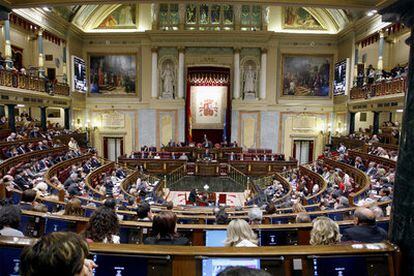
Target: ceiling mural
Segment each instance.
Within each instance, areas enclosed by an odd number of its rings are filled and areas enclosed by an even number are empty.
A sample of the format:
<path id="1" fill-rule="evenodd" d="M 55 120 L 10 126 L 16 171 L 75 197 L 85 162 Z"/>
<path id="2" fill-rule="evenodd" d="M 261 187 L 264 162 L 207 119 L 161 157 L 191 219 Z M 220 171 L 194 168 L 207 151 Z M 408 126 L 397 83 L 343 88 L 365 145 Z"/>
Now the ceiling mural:
<path id="1" fill-rule="evenodd" d="M 136 5 L 122 5 L 116 9 L 110 14 L 101 22 L 97 28 L 105 28 L 103 29 L 112 28 L 131 28 L 131 27 L 135 28 L 136 20 Z"/>
<path id="2" fill-rule="evenodd" d="M 73 18 L 80 8 L 82 6 L 78 5 L 74 5 L 70 6 L 58 6 L 53 8 L 53 11 L 60 16 L 66 20 L 66 21 L 71 22 Z"/>
<path id="3" fill-rule="evenodd" d="M 183 12 L 184 30 L 231 30 L 235 28 L 235 21 L 240 22 L 242 30 L 261 30 L 262 20 L 267 20 L 267 26 L 268 31 L 294 33 L 324 33 L 335 34 L 341 31 L 352 22 L 359 19 L 363 13 L 351 10 L 288 6 L 269 6 L 267 14 L 263 14 L 263 8 L 259 5 L 243 5 L 240 11 L 236 12 L 233 5 L 225 4 L 186 4 L 180 11 Z M 157 5 L 146 3 L 136 4 L 110 4 L 66 6 L 59 6 L 53 7 L 53 15 L 58 16 L 85 32 L 140 32 L 150 30 L 155 26 L 163 30 L 178 30 L 180 26 L 179 5 L 175 3 L 164 3 Z M 38 18 L 37 14 L 40 10 L 41 16 L 47 15 L 46 11 L 40 9 L 26 9 L 14 10 L 23 17 L 30 13 L 34 19 Z M 158 9 L 156 16 L 153 9 Z M 153 19 L 159 21 L 154 24 Z"/>
<path id="4" fill-rule="evenodd" d="M 283 26 L 282 24 L 283 29 L 304 30 L 326 30 L 327 28 L 321 24 L 317 18 L 304 8 L 300 7 L 284 7 L 283 10 Z"/>

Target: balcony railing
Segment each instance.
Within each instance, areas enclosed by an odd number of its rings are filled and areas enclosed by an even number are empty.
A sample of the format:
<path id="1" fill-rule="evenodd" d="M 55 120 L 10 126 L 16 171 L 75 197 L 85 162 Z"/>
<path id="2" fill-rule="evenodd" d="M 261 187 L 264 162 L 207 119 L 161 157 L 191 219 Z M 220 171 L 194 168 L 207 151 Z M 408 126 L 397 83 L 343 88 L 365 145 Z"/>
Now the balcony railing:
<path id="1" fill-rule="evenodd" d="M 19 73 L 14 71 L 0 70 L 0 86 L 10 87 L 40 92 L 51 94 L 63 95 L 64 96 L 69 96 L 70 90 L 69 86 L 67 84 L 54 82 L 41 78 L 24 74 Z"/>
<path id="2" fill-rule="evenodd" d="M 396 94 L 401 93 L 405 93 L 407 90 L 407 86 L 408 82 L 406 77 L 400 77 L 402 78 L 395 79 L 388 81 L 384 81 L 372 84 L 373 85 L 366 85 L 362 87 L 355 87 L 351 89 L 350 94 L 350 100 L 361 99 L 367 99 L 382 96 Z"/>

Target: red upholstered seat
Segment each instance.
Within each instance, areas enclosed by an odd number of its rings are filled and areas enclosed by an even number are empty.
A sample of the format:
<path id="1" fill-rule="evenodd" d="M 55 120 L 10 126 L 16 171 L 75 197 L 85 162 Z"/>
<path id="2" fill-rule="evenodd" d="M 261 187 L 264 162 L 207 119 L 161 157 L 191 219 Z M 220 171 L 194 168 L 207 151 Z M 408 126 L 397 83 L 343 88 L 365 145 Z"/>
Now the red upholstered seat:
<path id="1" fill-rule="evenodd" d="M 218 203 L 221 204 L 226 204 L 227 200 L 227 194 L 220 194 L 219 197 Z"/>

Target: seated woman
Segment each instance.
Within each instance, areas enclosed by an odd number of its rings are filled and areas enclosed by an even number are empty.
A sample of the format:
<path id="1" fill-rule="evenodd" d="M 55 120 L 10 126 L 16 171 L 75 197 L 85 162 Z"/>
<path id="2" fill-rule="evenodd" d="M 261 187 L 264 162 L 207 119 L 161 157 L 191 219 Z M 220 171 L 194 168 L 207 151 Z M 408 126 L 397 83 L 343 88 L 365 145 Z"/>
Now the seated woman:
<path id="1" fill-rule="evenodd" d="M 62 210 L 56 213 L 57 214 L 61 215 L 76 216 L 83 216 L 84 213 L 82 208 L 81 201 L 77 198 L 73 198 L 69 200 L 65 206 L 64 210 Z"/>
<path id="2" fill-rule="evenodd" d="M 84 233 L 84 236 L 88 242 L 116 243 L 120 243 L 120 237 L 118 236 L 119 228 L 119 223 L 118 218 L 114 210 L 104 206 L 97 209 L 92 215 L 89 220 L 87 227 Z"/>
<path id="3" fill-rule="evenodd" d="M 173 212 L 169 211 L 162 211 L 157 215 L 153 218 L 152 229 L 152 237 L 148 237 L 144 240 L 144 244 L 165 245 L 189 245 L 189 240 L 185 237 L 181 237 L 177 234 L 176 229 L 177 216 Z"/>
<path id="4" fill-rule="evenodd" d="M 19 227 L 20 221 L 21 219 L 20 210 L 21 209 L 16 206 L 12 205 L 8 205 L 1 208 L 0 209 L 0 235 L 3 236 L 24 237 L 24 235 L 21 231 L 17 230 Z"/>
<path id="5" fill-rule="evenodd" d="M 257 236 L 250 227 L 248 223 L 244 220 L 240 219 L 235 219 L 230 222 L 227 228 L 227 237 L 224 242 L 225 246 L 232 247 L 258 247 L 258 241 Z"/>
<path id="6" fill-rule="evenodd" d="M 331 219 L 327 217 L 321 216 L 313 220 L 313 225 L 310 236 L 310 245 L 330 245 L 339 243 L 341 241 L 341 237 L 338 224 Z"/>
<path id="7" fill-rule="evenodd" d="M 20 266 L 20 275 L 26 276 L 43 275 L 60 275 L 64 276 L 69 275 L 83 275 L 88 276 L 93 274 L 92 272 L 96 265 L 92 260 L 86 259 L 89 254 L 88 244 L 77 234 L 69 232 L 55 232 L 42 237 L 34 244 L 25 248 L 22 252 Z"/>

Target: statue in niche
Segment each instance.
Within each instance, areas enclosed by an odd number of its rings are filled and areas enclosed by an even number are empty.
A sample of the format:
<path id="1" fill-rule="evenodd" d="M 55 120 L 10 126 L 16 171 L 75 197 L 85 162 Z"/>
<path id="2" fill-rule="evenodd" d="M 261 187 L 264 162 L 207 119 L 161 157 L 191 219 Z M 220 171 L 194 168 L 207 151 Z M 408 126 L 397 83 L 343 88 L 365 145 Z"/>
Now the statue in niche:
<path id="1" fill-rule="evenodd" d="M 255 99 L 256 97 L 256 73 L 251 64 L 250 63 L 247 67 L 247 69 L 245 70 L 243 78 L 244 84 L 243 88 L 244 96 L 245 99 Z"/>
<path id="2" fill-rule="evenodd" d="M 132 14 L 132 7 L 128 5 L 122 8 L 119 15 L 119 25 L 125 26 L 132 25 L 134 24 Z"/>
<path id="3" fill-rule="evenodd" d="M 164 99 L 172 99 L 174 96 L 174 86 L 175 74 L 173 69 L 170 63 L 167 63 L 164 68 L 161 75 L 161 78 L 163 82 L 163 86 L 162 97 Z"/>

